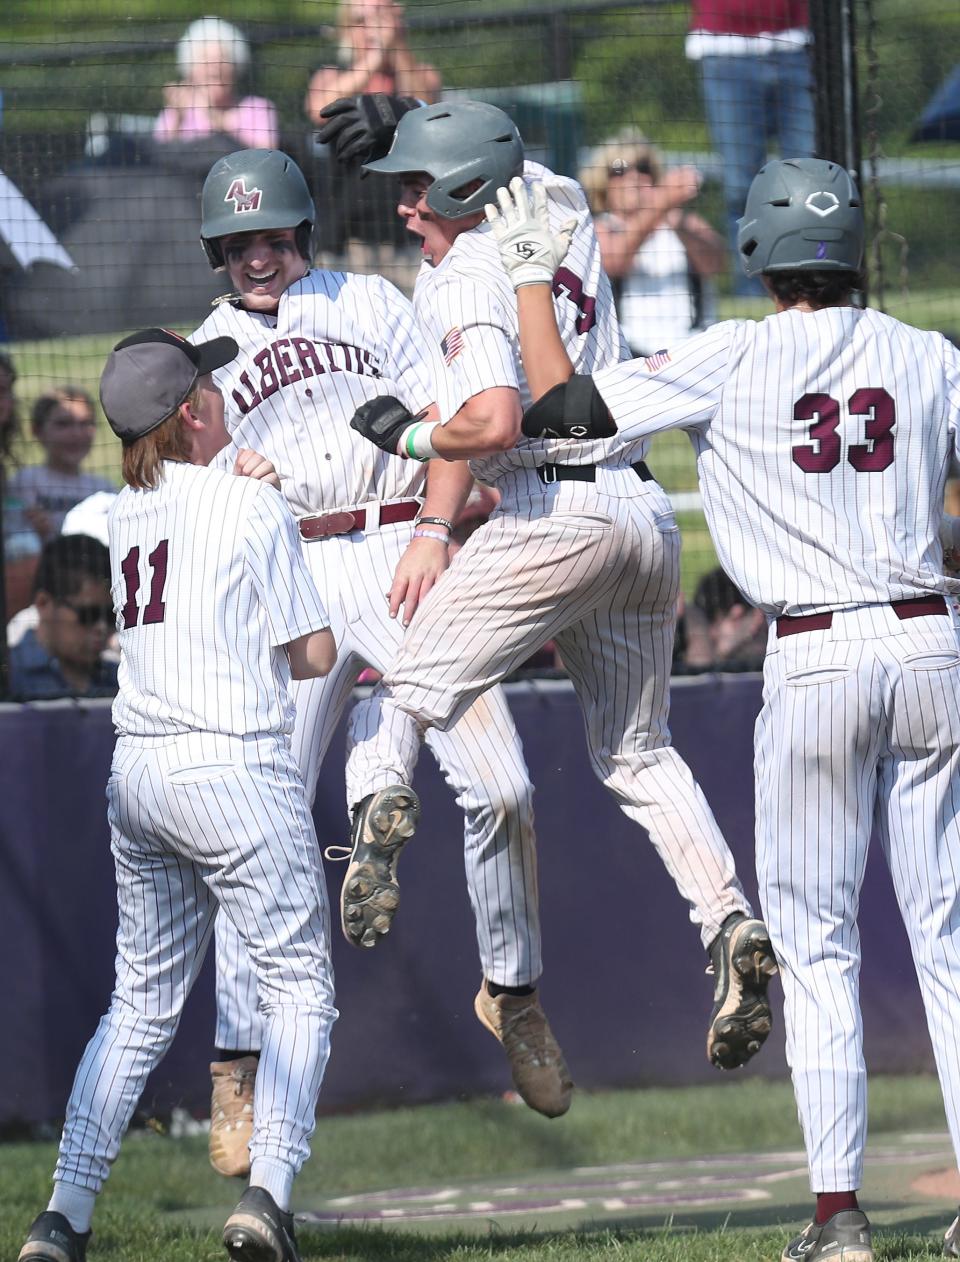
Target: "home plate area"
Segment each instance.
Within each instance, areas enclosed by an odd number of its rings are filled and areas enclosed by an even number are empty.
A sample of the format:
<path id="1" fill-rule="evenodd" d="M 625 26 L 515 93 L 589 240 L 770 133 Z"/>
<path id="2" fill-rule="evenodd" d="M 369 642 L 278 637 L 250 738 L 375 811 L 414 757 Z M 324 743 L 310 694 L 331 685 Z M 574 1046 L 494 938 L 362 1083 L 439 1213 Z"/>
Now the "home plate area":
<path id="1" fill-rule="evenodd" d="M 777 1206 L 804 1203 L 810 1200 L 804 1156 L 802 1151 L 737 1154 L 576 1169 L 524 1177 L 509 1177 L 413 1188 L 397 1188 L 332 1198 L 311 1210 L 298 1210 L 297 1219 L 307 1225 L 332 1227 L 349 1225 L 410 1226 L 421 1230 L 427 1224 L 487 1227 L 491 1221 L 554 1227 L 638 1218 L 665 1220 L 689 1211 L 716 1212 L 718 1222 L 731 1214 L 734 1225 L 740 1210 L 753 1223 L 766 1206 L 775 1221 Z M 941 1171 L 952 1162 L 946 1135 L 886 1136 L 869 1150 L 864 1192 L 873 1191 L 876 1204 L 905 1191 L 922 1172 Z"/>

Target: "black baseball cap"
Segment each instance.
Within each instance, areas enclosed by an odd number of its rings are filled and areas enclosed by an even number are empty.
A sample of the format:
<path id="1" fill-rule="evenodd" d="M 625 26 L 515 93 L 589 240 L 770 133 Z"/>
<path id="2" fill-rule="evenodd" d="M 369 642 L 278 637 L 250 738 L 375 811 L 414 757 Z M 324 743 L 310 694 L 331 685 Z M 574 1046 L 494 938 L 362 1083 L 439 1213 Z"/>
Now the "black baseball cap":
<path id="1" fill-rule="evenodd" d="M 111 350 L 101 375 L 99 394 L 104 413 L 112 429 L 125 445 L 131 444 L 163 423 L 189 395 L 199 377 L 227 364 L 237 356 L 239 348 L 234 338 L 225 336 L 195 345 L 174 332 L 160 328 L 149 328 L 125 337 Z"/>

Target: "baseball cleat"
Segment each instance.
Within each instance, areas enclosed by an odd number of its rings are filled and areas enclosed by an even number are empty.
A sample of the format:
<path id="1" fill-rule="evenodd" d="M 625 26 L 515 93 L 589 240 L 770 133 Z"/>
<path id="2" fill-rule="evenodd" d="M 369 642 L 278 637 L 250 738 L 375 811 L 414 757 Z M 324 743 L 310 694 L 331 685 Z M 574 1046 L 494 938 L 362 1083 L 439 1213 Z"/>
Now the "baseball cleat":
<path id="1" fill-rule="evenodd" d="M 396 873 L 400 851 L 413 834 L 419 818 L 420 806 L 416 793 L 406 785 L 397 784 L 367 796 L 354 808 L 351 855 L 341 890 L 341 924 L 347 940 L 356 946 L 373 947 L 389 930 L 399 902 L 399 890 Z"/>
<path id="2" fill-rule="evenodd" d="M 955 1258 L 960 1258 L 960 1209 L 958 1209 L 958 1215 L 952 1222 L 945 1235 L 943 1245 L 943 1256 Z"/>
<path id="3" fill-rule="evenodd" d="M 75 1232 L 64 1215 L 54 1211 L 45 1211 L 36 1218 L 31 1226 L 27 1239 L 18 1256 L 18 1262 L 86 1262 L 86 1247 L 91 1235 L 89 1231 L 82 1233 Z"/>
<path id="4" fill-rule="evenodd" d="M 262 1188 L 252 1186 L 247 1189 L 225 1225 L 223 1233 L 223 1243 L 230 1257 L 237 1262 L 300 1262 L 294 1236 L 293 1214 L 279 1209 L 269 1192 Z"/>
<path id="5" fill-rule="evenodd" d="M 777 964 L 766 928 L 761 921 L 747 917 L 744 913 L 733 913 L 724 921 L 720 932 L 710 945 L 709 953 L 714 979 L 714 1005 L 709 1025 L 706 1049 L 708 1058 L 716 1068 L 733 1069 L 746 1063 L 761 1047 L 772 1027 L 772 1016 L 767 994 L 770 978 L 777 973 Z"/>
<path id="6" fill-rule="evenodd" d="M 250 1170 L 249 1142 L 252 1136 L 255 1080 L 259 1059 L 253 1055 L 229 1061 L 210 1063 L 212 1085 L 209 1154 L 210 1163 L 217 1172 L 228 1177 L 248 1175 Z"/>
<path id="7" fill-rule="evenodd" d="M 511 1068 L 513 1081 L 518 1093 L 530 1108 L 548 1117 L 557 1117 L 566 1113 L 569 1108 L 574 1085 L 559 1046 L 552 1032 L 536 992 L 527 996 L 500 995 L 491 997 L 485 979 L 475 999 L 475 1012 L 481 1024 L 495 1036 L 505 1049 Z"/>
<path id="8" fill-rule="evenodd" d="M 782 1253 L 781 1262 L 874 1262 L 874 1252 L 872 1248 L 870 1224 L 865 1214 L 859 1210 L 844 1210 L 835 1214 L 822 1225 L 812 1221 L 802 1233 L 790 1242 Z"/>

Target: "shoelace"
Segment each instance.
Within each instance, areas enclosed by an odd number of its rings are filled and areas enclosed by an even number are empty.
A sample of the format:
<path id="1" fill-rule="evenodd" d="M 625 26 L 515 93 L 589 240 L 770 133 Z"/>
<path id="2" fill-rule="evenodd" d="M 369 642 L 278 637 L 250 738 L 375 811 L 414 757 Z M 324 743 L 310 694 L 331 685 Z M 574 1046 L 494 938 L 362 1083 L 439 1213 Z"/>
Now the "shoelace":
<path id="1" fill-rule="evenodd" d="M 553 1062 L 547 1053 L 548 1046 L 545 1025 L 535 1005 L 531 1004 L 504 1017 L 502 1027 L 504 1044 L 515 1041 L 522 1045 L 526 1059 L 540 1066 L 546 1066 Z"/>
<path id="2" fill-rule="evenodd" d="M 353 850 L 353 846 L 337 845 L 330 845 L 325 847 L 323 851 L 323 857 L 332 862 L 342 862 L 347 860 L 351 855 Z"/>

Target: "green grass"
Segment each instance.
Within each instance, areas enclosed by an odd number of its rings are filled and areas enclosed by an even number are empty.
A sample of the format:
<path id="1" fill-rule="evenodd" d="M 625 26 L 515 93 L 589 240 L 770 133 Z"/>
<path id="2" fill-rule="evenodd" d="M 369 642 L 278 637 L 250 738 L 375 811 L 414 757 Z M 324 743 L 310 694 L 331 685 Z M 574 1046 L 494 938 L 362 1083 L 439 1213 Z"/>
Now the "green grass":
<path id="1" fill-rule="evenodd" d="M 516 1105 L 494 1100 L 405 1108 L 390 1112 L 321 1118 L 313 1141 L 313 1155 L 297 1181 L 296 1204 L 304 1208 L 335 1195 L 477 1178 L 530 1175 L 534 1172 L 731 1152 L 800 1149 L 801 1141 L 792 1092 L 786 1082 L 728 1080 L 715 1087 L 579 1093 L 568 1117 L 552 1123 Z M 595 1230 L 462 1232 L 435 1227 L 429 1232 L 372 1229 L 302 1230 L 304 1259 L 396 1259 L 400 1262 L 485 1258 L 547 1262 L 569 1259 L 686 1259 L 690 1262 L 743 1262 L 777 1257 L 784 1242 L 784 1227 L 774 1206 L 760 1210 L 733 1210 L 750 1227 L 723 1225 L 724 1212 L 712 1216 L 717 1225 L 671 1230 L 662 1226 L 597 1226 Z M 172 1262 L 223 1257 L 218 1229 L 191 1225 L 188 1211 L 203 1212 L 220 1224 L 240 1192 L 239 1182 L 220 1179 L 207 1165 L 205 1136 L 174 1141 L 146 1129 L 130 1134 L 98 1206 L 90 1262 Z M 14 1259 L 30 1220 L 46 1202 L 56 1149 L 49 1143 L 0 1144 L 0 1257 Z M 932 1077 L 877 1078 L 871 1085 L 871 1138 L 901 1131 L 943 1131 L 945 1123 L 938 1088 Z M 882 1240 L 878 1258 L 930 1258 L 929 1241 L 892 1235 Z M 807 1208 L 789 1205 L 788 1227 Z"/>

